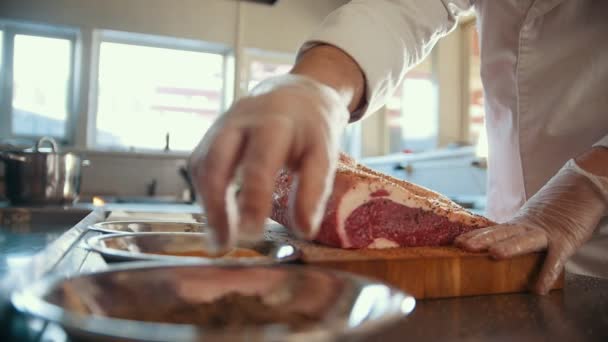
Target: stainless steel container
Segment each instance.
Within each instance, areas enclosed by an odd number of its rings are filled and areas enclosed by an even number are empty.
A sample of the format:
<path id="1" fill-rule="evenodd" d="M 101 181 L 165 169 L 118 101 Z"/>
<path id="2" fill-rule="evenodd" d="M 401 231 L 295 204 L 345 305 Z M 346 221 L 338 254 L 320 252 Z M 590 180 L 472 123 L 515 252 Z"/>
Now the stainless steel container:
<path id="1" fill-rule="evenodd" d="M 81 157 L 73 153 L 61 153 L 54 139 L 45 137 L 38 141 L 33 150 L 0 152 L 0 157 L 4 162 L 6 166 L 5 170 L 6 194 L 11 203 L 16 205 L 31 204 L 35 205 L 56 204 L 62 204 L 74 202 L 78 198 L 81 180 L 81 166 L 88 165 L 88 161 L 83 161 Z M 50 144 L 51 152 L 42 152 L 41 147 L 45 144 Z"/>
<path id="2" fill-rule="evenodd" d="M 352 341 L 369 340 L 373 334 L 399 324 L 408 324 L 404 320 L 415 308 L 416 300 L 406 293 L 374 280 L 343 272 L 306 266 L 215 266 L 204 263 L 186 262 L 175 263 L 127 263 L 99 272 L 76 275 L 70 278 L 48 277 L 13 292 L 11 300 L 16 310 L 22 313 L 56 323 L 65 329 L 71 340 L 98 341 L 281 341 L 293 342 L 314 341 Z M 255 324 L 234 314 L 222 315 L 222 310 L 209 310 L 206 318 L 200 317 L 201 323 L 171 320 L 171 311 L 181 307 L 183 311 L 201 312 L 200 307 L 215 303 L 226 295 L 261 298 L 264 304 L 258 309 L 273 312 L 275 317 L 267 323 Z M 309 318 L 298 327 L 277 320 L 276 314 L 295 315 Z M 253 311 L 245 309 L 238 301 L 224 305 L 227 312 Z M 158 313 L 160 320 L 149 319 L 151 310 Z"/>

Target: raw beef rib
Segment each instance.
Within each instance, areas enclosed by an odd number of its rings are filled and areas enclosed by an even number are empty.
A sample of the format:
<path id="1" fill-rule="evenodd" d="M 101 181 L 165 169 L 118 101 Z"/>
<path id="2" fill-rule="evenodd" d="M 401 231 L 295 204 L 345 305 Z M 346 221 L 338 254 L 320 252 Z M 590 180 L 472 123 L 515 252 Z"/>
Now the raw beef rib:
<path id="1" fill-rule="evenodd" d="M 442 195 L 422 187 L 379 173 L 357 163 L 351 158 L 345 155 L 341 155 L 335 178 L 333 192 L 328 202 L 321 226 L 315 240 L 326 245 L 344 248 L 386 248 L 402 246 L 434 246 L 451 244 L 458 235 L 474 229 L 490 226 L 494 223 L 485 218 L 471 213 Z M 278 176 L 273 197 L 272 219 L 288 227 L 293 226 L 288 211 L 288 198 L 292 189 L 292 177 L 289 172 L 283 171 Z"/>

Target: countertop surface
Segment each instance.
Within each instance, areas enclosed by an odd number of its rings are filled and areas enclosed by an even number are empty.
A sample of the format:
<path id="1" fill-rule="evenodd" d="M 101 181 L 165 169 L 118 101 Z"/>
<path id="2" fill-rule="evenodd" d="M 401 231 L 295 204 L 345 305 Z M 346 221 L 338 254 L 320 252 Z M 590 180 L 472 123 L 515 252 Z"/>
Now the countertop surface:
<path id="1" fill-rule="evenodd" d="M 554 291 L 546 296 L 538 296 L 526 293 L 418 301 L 413 314 L 401 322 L 365 338 L 370 341 L 487 341 L 517 340 L 523 341 L 608 341 L 608 280 L 567 274 L 564 290 Z M 58 236 L 66 226 L 62 222 L 50 231 L 39 233 L 35 231 L 9 231 L 6 226 L 0 226 L 5 238 L 3 247 L 0 251 L 3 267 L 12 266 L 8 264 L 18 262 L 21 253 L 13 254 L 12 262 L 7 257 L 8 246 L 16 242 L 24 247 L 23 253 L 27 254 L 44 247 L 44 243 Z M 61 272 L 72 269 L 76 271 L 90 270 L 94 268 L 105 267 L 104 260 L 95 253 L 85 251 L 76 243 L 81 236 L 62 244 L 71 244 L 66 252 L 58 253 L 52 272 Z M 65 340 L 66 336 L 55 326 L 44 323 L 28 322 L 24 325 L 36 331 L 19 336 L 19 340 Z M 33 247 L 29 250 L 26 241 L 32 241 Z M 179 208 L 172 212 L 178 213 L 187 211 Z M 79 212 L 74 214 L 74 219 L 80 216 Z"/>
<path id="2" fill-rule="evenodd" d="M 416 341 L 595 341 L 608 341 L 608 280 L 570 274 L 566 274 L 565 289 L 553 291 L 548 296 L 538 296 L 531 294 L 518 294 L 498 295 L 419 301 L 414 312 L 407 320 L 376 336 L 369 340 L 396 341 L 406 339 Z"/>

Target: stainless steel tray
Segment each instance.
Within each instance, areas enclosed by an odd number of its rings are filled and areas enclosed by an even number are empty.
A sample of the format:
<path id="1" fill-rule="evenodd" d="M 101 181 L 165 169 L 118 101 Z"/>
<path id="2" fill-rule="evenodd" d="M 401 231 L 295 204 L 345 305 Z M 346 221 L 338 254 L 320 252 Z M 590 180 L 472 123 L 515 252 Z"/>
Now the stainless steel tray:
<path id="1" fill-rule="evenodd" d="M 213 258 L 204 256 L 204 251 L 208 250 L 209 239 L 206 233 L 124 233 L 122 234 L 99 235 L 86 240 L 87 247 L 99 253 L 107 259 L 111 261 L 162 261 L 177 262 L 185 260 L 202 261 L 213 264 L 228 264 L 265 265 L 295 261 L 300 257 L 300 252 L 294 245 L 272 241 L 246 242 L 239 242 L 234 250 L 225 256 Z M 259 256 L 239 256 L 234 253 L 245 252 L 259 254 Z"/>
<path id="2" fill-rule="evenodd" d="M 326 341 L 344 337 L 350 339 L 363 336 L 396 323 L 413 311 L 415 304 L 414 298 L 387 285 L 354 275 L 306 266 L 255 266 L 251 267 L 229 266 L 207 266 L 196 263 L 180 265 L 136 263 L 112 268 L 107 271 L 80 275 L 70 278 L 47 278 L 13 294 L 11 300 L 17 311 L 58 323 L 73 337 L 92 340 L 179 341 Z M 136 320 L 154 310 L 158 313 L 166 313 L 177 305 L 199 306 L 231 293 L 247 296 L 257 295 L 272 310 L 280 310 L 288 314 L 305 314 L 316 318 L 314 324 L 295 329 L 287 325 L 245 325 L 236 329 L 218 329 L 190 324 L 160 323 Z"/>
<path id="3" fill-rule="evenodd" d="M 204 233 L 207 227 L 206 223 L 177 222 L 171 221 L 114 221 L 112 222 L 101 222 L 90 226 L 89 228 L 98 231 L 106 233 L 143 233 L 147 232 L 154 233 L 164 232 L 183 233 Z"/>

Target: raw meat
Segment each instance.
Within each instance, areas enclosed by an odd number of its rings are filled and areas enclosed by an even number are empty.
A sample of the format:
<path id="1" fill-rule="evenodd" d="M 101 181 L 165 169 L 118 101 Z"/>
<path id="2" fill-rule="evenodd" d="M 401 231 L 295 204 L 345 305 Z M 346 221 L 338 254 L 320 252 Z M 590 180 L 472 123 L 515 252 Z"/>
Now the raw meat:
<path id="1" fill-rule="evenodd" d="M 435 246 L 451 244 L 458 235 L 474 229 L 490 226 L 494 223 L 483 217 L 471 213 L 442 195 L 417 185 L 377 172 L 357 163 L 351 158 L 345 155 L 341 155 L 335 178 L 333 192 L 328 202 L 321 226 L 314 241 L 331 246 L 345 248 L 386 248 L 404 246 Z M 282 171 L 277 178 L 273 200 L 272 219 L 288 227 L 293 226 L 288 211 L 289 196 L 291 191 L 293 178 L 289 171 Z"/>

